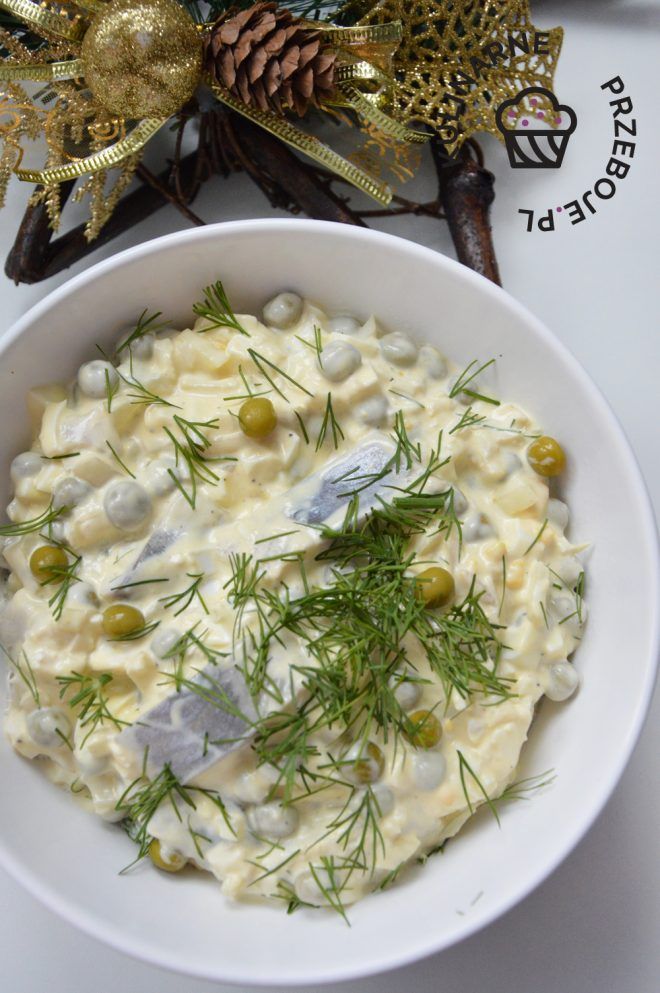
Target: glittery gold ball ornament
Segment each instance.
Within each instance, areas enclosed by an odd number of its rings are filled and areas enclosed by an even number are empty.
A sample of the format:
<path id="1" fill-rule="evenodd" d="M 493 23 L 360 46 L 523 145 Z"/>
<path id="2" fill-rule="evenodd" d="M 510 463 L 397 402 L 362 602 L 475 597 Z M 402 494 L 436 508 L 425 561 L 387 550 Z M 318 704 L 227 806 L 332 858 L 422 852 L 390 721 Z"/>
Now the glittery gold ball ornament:
<path id="1" fill-rule="evenodd" d="M 202 69 L 202 39 L 190 15 L 176 0 L 111 0 L 107 7 L 95 16 L 82 41 L 82 55 L 86 83 L 97 101 L 110 113 L 129 119 L 168 117 L 180 109 L 193 94 L 199 82 Z"/>

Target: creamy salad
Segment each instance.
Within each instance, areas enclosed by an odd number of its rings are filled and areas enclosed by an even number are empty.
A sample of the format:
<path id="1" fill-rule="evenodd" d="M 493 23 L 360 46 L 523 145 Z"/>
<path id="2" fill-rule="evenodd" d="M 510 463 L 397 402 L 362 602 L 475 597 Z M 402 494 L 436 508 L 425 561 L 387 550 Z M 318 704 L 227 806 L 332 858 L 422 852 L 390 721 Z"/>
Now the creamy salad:
<path id="1" fill-rule="evenodd" d="M 438 850 L 478 808 L 513 793 L 519 757 L 540 698 L 564 701 L 577 689 L 578 675 L 570 660 L 586 620 L 581 550 L 566 535 L 570 511 L 552 489 L 567 460 L 561 446 L 526 411 L 492 390 L 494 363 L 487 360 L 459 368 L 438 350 L 372 318 L 328 312 L 288 291 L 265 304 L 261 317 L 234 313 L 219 282 L 195 306 L 194 326 L 179 331 L 146 314 L 119 338 L 115 353 L 89 357 L 72 384 L 35 388 L 28 397 L 35 441 L 10 466 L 14 491 L 2 537 L 6 579 L 0 638 L 11 676 L 5 731 L 14 747 L 103 818 L 122 823 L 143 857 L 165 872 L 194 867 L 211 872 L 232 899 L 279 898 L 291 909 L 309 905 L 343 909 L 370 891 L 392 884 L 404 868 Z"/>

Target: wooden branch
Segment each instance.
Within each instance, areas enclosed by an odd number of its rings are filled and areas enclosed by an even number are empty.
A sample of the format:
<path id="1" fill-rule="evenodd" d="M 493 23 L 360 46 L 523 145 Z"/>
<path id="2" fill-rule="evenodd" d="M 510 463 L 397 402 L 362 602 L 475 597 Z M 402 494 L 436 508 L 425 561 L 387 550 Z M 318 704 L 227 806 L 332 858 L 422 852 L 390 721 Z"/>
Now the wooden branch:
<path id="1" fill-rule="evenodd" d="M 448 158 L 440 141 L 431 138 L 431 150 L 438 175 L 440 198 L 459 260 L 497 284 L 501 284 L 489 217 L 489 209 L 494 199 L 494 176 L 472 157 L 470 146 L 464 146 L 457 158 Z"/>
<path id="2" fill-rule="evenodd" d="M 264 188 L 263 177 L 264 173 L 289 200 L 311 218 L 352 224 L 365 227 L 365 222 L 338 196 L 321 181 L 312 168 L 302 161 L 279 139 L 235 112 L 230 112 L 228 119 L 231 131 L 244 152 L 243 166 L 269 197 L 268 187 Z"/>
<path id="3" fill-rule="evenodd" d="M 166 204 L 169 198 L 157 188 L 142 184 L 138 189 L 123 197 L 98 237 L 92 243 L 86 239 L 84 223 L 54 239 L 44 203 L 28 207 L 7 260 L 5 268 L 6 275 L 16 283 L 35 283 L 50 277 L 74 264 L 103 245 L 129 230 Z M 190 181 L 194 177 L 197 154 L 193 153 L 181 160 L 180 167 L 184 183 Z M 167 186 L 172 171 L 168 168 L 156 177 L 161 186 Z M 62 203 L 70 196 L 74 182 L 62 184 Z"/>

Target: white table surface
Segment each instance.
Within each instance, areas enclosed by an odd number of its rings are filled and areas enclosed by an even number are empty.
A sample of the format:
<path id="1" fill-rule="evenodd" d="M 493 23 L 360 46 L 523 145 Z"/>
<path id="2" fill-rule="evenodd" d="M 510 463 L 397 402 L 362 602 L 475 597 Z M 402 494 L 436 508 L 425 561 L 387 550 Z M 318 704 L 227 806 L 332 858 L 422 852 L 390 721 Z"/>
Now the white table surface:
<path id="1" fill-rule="evenodd" d="M 512 171 L 495 141 L 484 141 L 489 164 L 497 176 L 497 199 L 493 214 L 503 285 L 541 317 L 582 362 L 608 398 L 635 448 L 658 514 L 660 507 L 660 446 L 658 440 L 660 349 L 660 252 L 658 248 L 660 135 L 657 125 L 657 55 L 660 43 L 660 5 L 652 0 L 540 0 L 535 6 L 537 26 L 565 25 L 567 35 L 556 83 L 559 96 L 578 111 L 579 125 L 559 172 Z M 660 700 L 657 695 L 639 745 L 615 793 L 588 836 L 544 885 L 491 927 L 444 953 L 389 975 L 326 988 L 344 993 L 387 993 L 485 989 L 497 993 L 658 993 L 659 979 L 660 864 L 657 839 L 660 820 L 657 757 L 660 746 Z M 9 993 L 179 993 L 229 993 L 228 987 L 176 976 L 132 960 L 84 936 L 40 906 L 0 870 L 0 990 Z M 572 228 L 565 214 L 554 233 L 526 233 L 517 208 L 547 209 L 574 199 L 603 175 L 613 138 L 610 110 L 599 84 L 620 74 L 634 102 L 640 137 L 632 168 L 612 200 L 599 202 L 599 213 Z M 267 215 L 271 209 L 245 176 L 207 188 L 195 208 L 208 219 L 223 220 Z M 43 284 L 16 288 L 0 275 L 0 332 L 69 274 Z M 182 217 L 169 208 L 91 257 L 92 262 L 128 246 L 182 226 Z M 447 231 L 435 221 L 404 219 L 381 226 L 451 254 Z M 12 188 L 11 205 L 0 214 L 0 260 L 6 256 L 23 209 L 25 192 Z M 432 189 L 428 170 L 421 183 Z"/>

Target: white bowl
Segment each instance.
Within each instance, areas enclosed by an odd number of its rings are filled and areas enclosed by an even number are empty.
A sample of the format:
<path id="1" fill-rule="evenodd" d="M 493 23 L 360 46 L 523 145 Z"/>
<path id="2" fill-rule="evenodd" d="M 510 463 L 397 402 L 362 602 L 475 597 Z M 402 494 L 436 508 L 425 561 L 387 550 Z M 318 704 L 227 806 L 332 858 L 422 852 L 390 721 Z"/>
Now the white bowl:
<path id="1" fill-rule="evenodd" d="M 29 442 L 24 397 L 29 386 L 73 376 L 80 363 L 95 356 L 94 343 L 113 343 L 119 330 L 148 306 L 185 325 L 202 287 L 221 277 L 237 310 L 254 310 L 279 289 L 292 288 L 332 310 L 378 315 L 385 324 L 437 344 L 459 363 L 496 356 L 498 395 L 521 402 L 569 451 L 569 469 L 562 489 L 572 511 L 571 534 L 593 542 L 586 589 L 591 619 L 576 658 L 584 686 L 569 704 L 544 703 L 524 754 L 523 775 L 555 769 L 556 782 L 530 800 L 503 807 L 501 829 L 482 812 L 438 856 L 388 891 L 366 899 L 351 911 L 351 928 L 331 913 L 300 912 L 288 917 L 280 907 L 229 905 L 209 877 L 167 877 L 144 866 L 123 877 L 116 873 L 131 857 L 131 844 L 122 831 L 78 809 L 72 798 L 48 783 L 37 766 L 20 759 L 6 743 L 0 744 L 0 776 L 3 798 L 0 820 L 0 856 L 7 869 L 46 905 L 90 934 L 142 959 L 189 974 L 231 982 L 291 985 L 353 978 L 408 963 L 457 942 L 505 912 L 541 882 L 570 851 L 593 822 L 616 785 L 639 734 L 654 682 L 658 644 L 658 570 L 655 527 L 646 492 L 632 453 L 607 404 L 571 355 L 538 321 L 500 289 L 449 259 L 412 243 L 372 231 L 308 221 L 280 220 L 231 223 L 169 236 L 128 251 L 98 265 L 51 294 L 19 321 L 3 341 L 0 422 L 3 426 L 0 474 L 4 490 L 9 460 Z"/>

